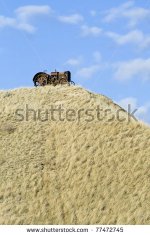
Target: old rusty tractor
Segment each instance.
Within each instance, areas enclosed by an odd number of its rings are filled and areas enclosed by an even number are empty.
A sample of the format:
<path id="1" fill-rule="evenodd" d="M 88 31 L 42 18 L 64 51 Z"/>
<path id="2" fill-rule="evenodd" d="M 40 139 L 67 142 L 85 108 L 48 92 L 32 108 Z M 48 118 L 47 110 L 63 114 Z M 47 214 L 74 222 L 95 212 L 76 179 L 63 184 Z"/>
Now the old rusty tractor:
<path id="1" fill-rule="evenodd" d="M 44 72 L 38 72 L 33 78 L 34 87 L 35 86 L 40 86 L 51 85 L 55 86 L 59 84 L 66 84 L 71 85 L 71 84 L 75 85 L 76 84 L 72 81 L 71 80 L 71 72 L 69 71 L 61 72 L 57 72 L 55 69 L 55 72 L 48 73 Z"/>

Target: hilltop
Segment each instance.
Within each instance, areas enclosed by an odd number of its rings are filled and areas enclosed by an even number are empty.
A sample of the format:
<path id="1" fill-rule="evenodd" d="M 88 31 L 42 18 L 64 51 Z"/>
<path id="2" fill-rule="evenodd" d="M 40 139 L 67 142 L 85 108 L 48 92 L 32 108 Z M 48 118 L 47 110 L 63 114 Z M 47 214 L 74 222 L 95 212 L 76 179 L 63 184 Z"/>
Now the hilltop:
<path id="1" fill-rule="evenodd" d="M 150 159 L 150 128 L 136 120 L 120 107 L 107 97 L 99 94 L 95 94 L 80 87 L 76 86 L 60 86 L 54 87 L 46 86 L 48 87 L 30 88 L 23 88 L 6 91 L 0 91 L 0 100 L 1 104 L 0 109 L 0 224 L 150 224 L 150 183 L 149 179 Z"/>

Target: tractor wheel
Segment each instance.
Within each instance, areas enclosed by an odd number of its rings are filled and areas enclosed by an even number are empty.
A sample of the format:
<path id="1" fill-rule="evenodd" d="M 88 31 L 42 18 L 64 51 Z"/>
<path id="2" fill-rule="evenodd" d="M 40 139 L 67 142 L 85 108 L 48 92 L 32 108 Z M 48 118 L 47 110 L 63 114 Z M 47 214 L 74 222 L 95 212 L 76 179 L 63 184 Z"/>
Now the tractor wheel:
<path id="1" fill-rule="evenodd" d="M 67 78 L 61 78 L 60 80 L 60 84 L 63 85 L 68 83 L 66 79 Z"/>
<path id="2" fill-rule="evenodd" d="M 43 86 L 47 85 L 48 78 L 48 74 L 47 74 L 43 72 L 40 72 L 36 74 L 33 79 L 34 84 L 36 87 L 39 86 Z"/>

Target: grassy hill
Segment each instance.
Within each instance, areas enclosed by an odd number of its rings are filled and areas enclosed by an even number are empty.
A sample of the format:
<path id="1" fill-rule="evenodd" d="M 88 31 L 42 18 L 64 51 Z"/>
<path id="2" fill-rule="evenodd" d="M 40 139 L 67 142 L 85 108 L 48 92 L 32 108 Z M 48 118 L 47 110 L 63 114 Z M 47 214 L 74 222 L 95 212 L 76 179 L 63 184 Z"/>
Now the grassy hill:
<path id="1" fill-rule="evenodd" d="M 136 120 L 105 96 L 92 93 L 78 86 L 65 86 L 49 87 L 37 88 L 24 88 L 8 91 L 0 91 L 0 149 L 0 224 L 150 224 L 150 128 Z"/>

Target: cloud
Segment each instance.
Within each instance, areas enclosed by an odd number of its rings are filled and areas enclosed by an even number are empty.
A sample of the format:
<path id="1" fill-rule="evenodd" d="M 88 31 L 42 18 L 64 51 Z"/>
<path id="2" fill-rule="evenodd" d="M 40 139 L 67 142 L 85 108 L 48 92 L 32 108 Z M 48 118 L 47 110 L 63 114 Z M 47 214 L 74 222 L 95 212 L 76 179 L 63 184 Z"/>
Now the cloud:
<path id="1" fill-rule="evenodd" d="M 62 16 L 60 16 L 59 15 L 58 20 L 64 23 L 73 24 L 78 24 L 84 20 L 83 16 L 79 14 L 71 14 L 73 15 L 69 15 L 65 16 L 66 15 Z"/>
<path id="2" fill-rule="evenodd" d="M 144 48 L 145 48 L 150 45 L 150 35 L 147 36 L 143 34 L 143 32 L 139 30 L 134 30 L 124 35 L 122 35 L 112 32 L 107 32 L 106 35 L 110 38 L 114 40 L 117 44 L 122 45 L 129 43 L 137 44 L 139 47 Z"/>
<path id="3" fill-rule="evenodd" d="M 150 10 L 145 8 L 139 7 L 135 7 L 134 5 L 134 1 L 128 1 L 128 2 L 123 4 L 118 7 L 109 9 L 109 10 L 105 12 L 104 22 L 105 22 L 109 23 L 120 18 L 124 18 L 128 20 L 129 22 L 129 26 L 132 27 L 136 26 L 140 21 L 149 17 L 150 17 Z"/>
<path id="4" fill-rule="evenodd" d="M 132 1 L 125 3 L 119 6 L 120 7 L 112 8 L 110 9 L 105 12 L 105 16 L 103 20 L 108 23 L 109 23 L 117 19 L 118 18 L 122 17 L 124 14 L 124 12 L 129 10 L 129 8 L 131 8 L 134 4 L 134 2 Z"/>
<path id="5" fill-rule="evenodd" d="M 150 78 L 150 57 L 149 59 L 145 59 L 137 58 L 139 59 L 129 60 L 131 61 L 120 62 L 113 65 L 113 66 L 115 70 L 115 75 L 114 75 L 116 79 L 121 80 L 128 80 L 136 77 L 140 78 L 144 80 L 149 80 Z"/>
<path id="6" fill-rule="evenodd" d="M 35 27 L 30 24 L 25 22 L 17 21 L 17 19 L 8 17 L 0 16 L 0 26 L 1 28 L 8 27 L 14 28 L 17 29 L 23 30 L 27 32 L 31 33 L 35 32 Z"/>
<path id="7" fill-rule="evenodd" d="M 90 15 L 94 17 L 95 15 L 96 17 L 97 13 L 95 10 L 91 10 L 90 13 Z"/>
<path id="8" fill-rule="evenodd" d="M 98 64 L 93 64 L 93 65 L 86 67 L 80 68 L 77 72 L 76 74 L 77 78 L 79 77 L 88 79 L 93 78 L 94 78 L 94 75 L 103 68 L 102 67 L 102 66 Z"/>
<path id="9" fill-rule="evenodd" d="M 81 35 L 84 36 L 98 36 L 102 33 L 102 29 L 96 26 L 94 26 L 90 27 L 86 25 L 82 25 L 81 28 L 81 32 L 82 30 Z"/>
<path id="10" fill-rule="evenodd" d="M 77 78 L 88 79 L 94 78 L 98 72 L 107 67 L 107 64 L 103 63 L 102 60 L 102 56 L 100 52 L 98 51 L 94 51 L 91 56 L 92 60 L 92 64 L 88 66 L 86 65 L 82 67 L 80 67 L 77 71 L 75 75 Z M 84 58 L 82 56 L 82 62 Z"/>
<path id="11" fill-rule="evenodd" d="M 77 70 L 76 76 L 84 78 L 89 78 L 91 77 L 101 69 L 102 69 L 102 63 L 101 65 L 102 59 L 102 57 L 100 52 L 98 51 L 94 51 L 91 57 L 93 60 L 93 64 L 87 67 L 85 66 L 81 68 L 81 66 L 85 59 L 83 56 L 80 56 L 76 58 L 72 58 L 68 59 L 65 63 L 65 65 L 75 66 L 78 67 L 78 72 Z"/>
<path id="12" fill-rule="evenodd" d="M 94 77 L 98 72 L 102 70 L 103 66 L 101 63 L 96 63 L 89 66 L 86 66 L 81 68 L 77 71 L 76 76 L 78 78 L 87 79 L 94 78 Z"/>
<path id="13" fill-rule="evenodd" d="M 3 16 L 0 16 L 0 27 L 6 27 L 7 26 L 14 27 L 16 23 L 16 20 L 12 18 Z"/>
<path id="14" fill-rule="evenodd" d="M 36 31 L 36 27 L 28 23 L 16 23 L 15 28 L 18 29 L 22 30 L 29 33 L 34 33 Z"/>
<path id="15" fill-rule="evenodd" d="M 128 111 L 129 111 L 129 106 L 130 104 L 130 108 L 131 112 L 135 110 L 136 109 L 138 110 L 135 112 L 135 116 L 139 119 L 145 122 L 149 122 L 150 124 L 150 102 L 148 102 L 142 105 L 139 105 L 138 102 L 137 98 L 131 97 L 126 97 L 126 98 L 119 100 L 121 101 L 115 102 L 117 103 L 123 108 Z"/>
<path id="16" fill-rule="evenodd" d="M 99 51 L 95 51 L 93 54 L 93 56 L 95 63 L 100 63 L 102 58 L 102 56 L 100 52 Z"/>
<path id="17" fill-rule="evenodd" d="M 137 107 L 137 99 L 132 97 L 127 97 L 123 99 L 121 99 L 121 100 L 117 102 L 120 106 L 127 110 L 128 109 L 128 105 L 131 105 L 132 109 L 136 109 Z"/>
<path id="18" fill-rule="evenodd" d="M 65 63 L 67 65 L 73 66 L 77 66 L 81 65 L 82 61 L 83 60 L 81 56 L 77 58 L 72 58 L 68 59 Z"/>
<path id="19" fill-rule="evenodd" d="M 42 6 L 41 4 L 41 6 L 37 5 L 29 5 L 25 6 L 17 8 L 15 12 L 18 18 L 22 20 L 20 21 L 28 21 L 30 18 L 31 17 L 38 15 L 43 15 L 48 14 L 53 11 L 52 10 L 49 6 L 45 5 Z"/>
<path id="20" fill-rule="evenodd" d="M 29 33 L 34 33 L 36 29 L 30 22 L 30 18 L 35 16 L 38 15 L 43 15 L 48 14 L 53 11 L 52 10 L 49 6 L 44 5 L 45 6 L 32 5 L 30 5 L 26 6 L 20 7 L 15 10 L 15 17 L 10 17 L 0 16 L 0 28 L 9 27 L 25 31 Z"/>

